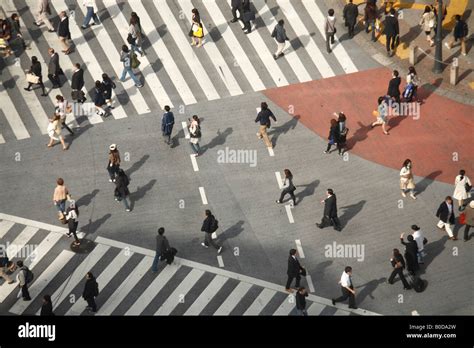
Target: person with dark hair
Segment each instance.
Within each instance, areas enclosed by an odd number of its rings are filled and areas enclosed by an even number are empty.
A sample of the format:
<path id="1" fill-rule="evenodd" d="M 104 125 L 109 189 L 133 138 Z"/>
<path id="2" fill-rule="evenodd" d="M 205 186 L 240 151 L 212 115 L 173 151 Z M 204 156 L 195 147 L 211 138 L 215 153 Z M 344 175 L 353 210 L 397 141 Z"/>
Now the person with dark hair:
<path id="1" fill-rule="evenodd" d="M 285 42 L 290 40 L 289 39 L 286 34 L 286 31 L 284 27 L 284 20 L 280 19 L 272 32 L 271 37 L 272 37 L 276 40 L 277 44 L 277 50 L 274 55 L 275 60 L 283 56 L 285 54 L 283 53 L 285 46 Z"/>
<path id="2" fill-rule="evenodd" d="M 415 200 L 417 199 L 415 195 L 415 190 L 414 192 L 415 187 L 414 178 L 412 171 L 412 162 L 410 159 L 406 159 L 403 163 L 403 165 L 400 171 L 400 185 L 401 193 L 402 197 L 406 197 L 406 191 L 410 192 L 410 197 Z"/>
<path id="3" fill-rule="evenodd" d="M 349 0 L 349 3 L 346 4 L 343 10 L 343 18 L 345 21 L 345 25 L 348 29 L 348 33 L 350 39 L 354 37 L 354 29 L 357 22 L 357 18 L 359 14 L 357 5 L 353 4 L 353 0 Z"/>
<path id="4" fill-rule="evenodd" d="M 120 80 L 120 81 L 124 83 L 126 74 L 127 74 L 127 72 L 134 82 L 136 87 L 139 88 L 143 87 L 143 85 L 135 75 L 132 69 L 131 54 L 132 54 L 126 45 L 122 45 L 122 50 L 120 56 L 120 61 L 123 62 L 123 66 L 124 68 L 121 75 Z"/>
<path id="5" fill-rule="evenodd" d="M 22 296 L 24 301 L 30 301 L 31 299 L 28 289 L 29 279 L 26 278 L 28 278 L 28 274 L 31 273 L 31 272 L 26 265 L 24 265 L 23 261 L 20 260 L 16 263 L 19 270 L 17 277 L 18 282 L 21 289 Z"/>
<path id="6" fill-rule="evenodd" d="M 391 259 L 390 260 L 393 270 L 388 280 L 388 284 L 393 284 L 393 281 L 396 275 L 398 275 L 403 284 L 405 290 L 407 290 L 411 289 L 410 285 L 409 284 L 404 276 L 403 271 L 405 268 L 405 261 L 403 257 L 400 253 L 398 249 L 393 249 L 393 255 Z"/>
<path id="7" fill-rule="evenodd" d="M 464 242 L 466 242 L 470 239 L 469 234 L 470 228 L 474 226 L 474 200 L 472 200 L 466 207 L 464 211 L 465 217 L 465 226 L 466 224 L 464 231 Z"/>
<path id="8" fill-rule="evenodd" d="M 59 40 L 63 48 L 62 52 L 66 55 L 70 54 L 71 52 L 71 48 L 68 42 L 71 38 L 71 36 L 69 26 L 69 19 L 67 15 L 66 11 L 61 11 L 59 14 L 60 21 L 59 23 L 57 32 Z"/>
<path id="9" fill-rule="evenodd" d="M 305 287 L 300 287 L 297 292 L 295 297 L 296 299 L 296 311 L 297 315 L 303 316 L 307 316 L 306 303 L 306 297 L 308 297 L 308 293 Z"/>
<path id="10" fill-rule="evenodd" d="M 113 103 L 112 96 L 112 90 L 116 88 L 116 85 L 106 73 L 102 73 L 102 85 L 105 102 L 106 102 L 108 109 L 114 109 L 113 105 L 111 104 Z"/>
<path id="11" fill-rule="evenodd" d="M 342 112 L 337 113 L 339 114 L 335 113 L 334 114 L 337 118 L 337 124 L 336 141 L 337 145 L 338 153 L 341 157 L 344 153 L 347 142 L 347 135 L 350 129 L 346 127 L 346 119 L 347 121 L 346 115 Z"/>
<path id="12" fill-rule="evenodd" d="M 243 7 L 242 0 L 231 0 L 231 10 L 233 17 L 231 21 L 229 22 L 233 23 L 237 22 L 240 18 L 241 20 L 243 16 Z M 237 17 L 237 11 L 239 11 L 239 17 Z"/>
<path id="13" fill-rule="evenodd" d="M 371 124 L 371 128 L 373 128 L 378 125 L 382 125 L 382 130 L 385 135 L 389 135 L 385 127 L 388 122 L 388 105 L 385 97 L 381 96 L 377 99 L 378 105 L 377 110 L 373 113 L 377 116 L 377 120 Z"/>
<path id="14" fill-rule="evenodd" d="M 336 302 L 342 302 L 349 298 L 349 308 L 353 309 L 357 309 L 355 299 L 355 292 L 354 287 L 352 281 L 352 268 L 349 266 L 347 266 L 341 276 L 339 283 L 341 287 L 342 295 L 341 297 L 332 300 L 332 305 L 335 306 Z"/>
<path id="15" fill-rule="evenodd" d="M 334 38 L 336 31 L 335 22 L 336 24 L 336 19 L 334 15 L 334 13 L 335 13 L 333 9 L 329 9 L 328 11 L 328 15 L 325 20 L 324 26 L 326 35 L 326 44 L 327 52 L 330 53 L 332 52 L 331 48 L 331 44 L 334 44 Z"/>
<path id="16" fill-rule="evenodd" d="M 49 123 L 47 129 L 48 136 L 50 137 L 50 141 L 47 145 L 48 148 L 54 147 L 55 141 L 59 141 L 62 145 L 63 146 L 63 150 L 67 150 L 68 148 L 61 133 L 62 125 L 61 117 L 59 113 L 55 113 L 49 121 Z"/>
<path id="17" fill-rule="evenodd" d="M 140 29 L 137 20 L 137 18 L 132 16 L 130 19 L 128 31 L 127 41 L 131 46 L 131 50 L 140 53 L 142 57 L 146 54 L 145 53 L 141 46 L 142 46 L 142 38 Z"/>
<path id="18" fill-rule="evenodd" d="M 426 37 L 426 40 L 430 43 L 430 47 L 434 46 L 434 42 L 431 36 L 431 32 L 436 26 L 436 22 L 437 18 L 436 18 L 434 13 L 429 5 L 428 4 L 425 8 L 424 12 L 419 23 L 425 33 Z"/>
<path id="19" fill-rule="evenodd" d="M 416 242 L 414 239 L 413 235 L 408 235 L 407 238 L 407 242 L 404 241 L 404 233 L 402 233 L 400 237 L 401 244 L 405 245 L 405 256 L 407 268 L 408 272 L 412 275 L 416 275 L 414 274 L 419 270 L 418 257 L 417 259 L 418 247 Z"/>
<path id="20" fill-rule="evenodd" d="M 117 177 L 121 162 L 120 155 L 119 151 L 116 144 L 111 144 L 109 147 L 109 152 L 107 169 L 109 174 L 109 182 L 116 182 L 116 177 Z"/>
<path id="21" fill-rule="evenodd" d="M 450 240 L 456 241 L 458 239 L 453 235 L 452 227 L 455 223 L 455 218 L 453 200 L 451 196 L 447 196 L 444 202 L 441 203 L 436 213 L 436 215 L 439 219 L 437 226 L 440 230 L 444 228 L 448 235 Z"/>
<path id="22" fill-rule="evenodd" d="M 423 234 L 420 228 L 416 225 L 412 225 L 411 228 L 413 232 L 412 235 L 414 239 L 417 244 L 417 256 L 418 264 L 424 264 L 423 258 L 426 256 L 426 252 L 424 250 L 424 246 L 427 242 L 427 239 L 423 237 Z"/>
<path id="23" fill-rule="evenodd" d="M 399 25 L 397 17 L 395 16 L 396 12 L 394 8 L 392 8 L 385 18 L 384 25 L 384 32 L 386 36 L 386 46 L 387 54 L 389 57 L 393 56 L 393 52 L 397 43 L 399 39 Z"/>
<path id="24" fill-rule="evenodd" d="M 188 127 L 190 135 L 190 145 L 196 157 L 200 156 L 200 147 L 199 142 L 202 134 L 201 133 L 200 119 L 197 115 L 193 115 L 192 120 L 188 119 L 189 123 L 188 122 Z"/>
<path id="25" fill-rule="evenodd" d="M 377 9 L 376 5 L 374 1 L 367 1 L 366 6 L 364 10 L 364 15 L 365 29 L 366 33 L 369 33 L 369 25 L 371 28 L 371 35 L 372 35 L 371 39 L 374 43 L 376 40 L 375 34 L 376 30 L 376 19 L 378 18 Z"/>
<path id="26" fill-rule="evenodd" d="M 400 95 L 401 95 L 400 91 L 401 79 L 397 70 L 393 70 L 392 78 L 389 82 L 387 93 L 388 96 L 392 98 L 395 102 L 399 104 L 400 102 Z"/>
<path id="27" fill-rule="evenodd" d="M 165 112 L 162 117 L 162 121 L 161 126 L 162 134 L 165 139 L 165 143 L 166 143 L 171 146 L 172 144 L 171 140 L 171 136 L 174 124 L 175 121 L 173 112 L 170 111 L 170 106 L 166 105 L 164 108 Z"/>
<path id="28" fill-rule="evenodd" d="M 62 178 L 58 178 L 56 182 L 57 182 L 57 185 L 54 191 L 53 198 L 53 202 L 57 209 L 62 216 L 65 212 L 65 207 L 66 201 L 69 195 L 69 192 L 67 187 L 65 186 L 64 181 Z"/>
<path id="29" fill-rule="evenodd" d="M 106 104 L 105 97 L 104 98 L 105 91 L 102 85 L 101 81 L 97 80 L 96 82 L 95 80 L 94 97 L 94 103 L 96 110 L 96 115 L 103 117 L 107 117 L 111 114 L 103 108 L 103 105 Z"/>
<path id="30" fill-rule="evenodd" d="M 467 22 L 463 20 L 462 19 L 461 15 L 457 14 L 455 17 L 456 22 L 455 25 L 452 38 L 449 42 L 445 42 L 445 46 L 449 49 L 453 49 L 452 48 L 455 42 L 460 41 L 461 48 L 461 52 L 463 56 L 467 56 L 466 42 L 469 31 Z"/>
<path id="31" fill-rule="evenodd" d="M 28 86 L 23 89 L 30 92 L 33 84 L 37 84 L 41 87 L 42 91 L 41 97 L 42 96 L 47 96 L 46 92 L 45 91 L 45 87 L 43 83 L 42 76 L 42 71 L 41 64 L 36 56 L 32 56 L 31 60 L 32 64 L 29 71 L 27 73 L 32 74 L 37 77 L 37 82 L 28 82 Z"/>
<path id="32" fill-rule="evenodd" d="M 44 295 L 43 298 L 43 303 L 41 309 L 40 316 L 54 316 L 53 309 L 53 307 L 51 297 L 50 295 Z"/>
<path id="33" fill-rule="evenodd" d="M 130 22 L 133 18 L 137 26 L 137 28 L 139 32 L 142 36 L 143 38 L 144 34 L 141 25 L 140 18 L 135 11 L 131 13 Z"/>
<path id="34" fill-rule="evenodd" d="M 285 178 L 282 186 L 283 190 L 282 191 L 280 197 L 276 202 L 278 204 L 282 203 L 283 200 L 286 195 L 286 194 L 290 194 L 292 200 L 292 204 L 296 206 L 296 198 L 293 192 L 297 189 L 296 188 L 293 183 L 293 176 L 290 170 L 288 169 L 284 169 Z"/>
<path id="35" fill-rule="evenodd" d="M 158 270 L 158 266 L 160 259 L 160 257 L 166 253 L 170 248 L 170 247 L 169 243 L 167 239 L 164 235 L 165 231 L 164 227 L 160 227 L 158 230 L 158 234 L 156 238 L 156 253 L 153 261 L 152 268 L 152 272 L 156 273 Z"/>
<path id="36" fill-rule="evenodd" d="M 81 103 L 84 103 L 86 99 L 84 92 L 82 92 L 82 88 L 84 87 L 84 71 L 81 67 L 80 63 L 75 63 L 73 67 L 73 72 L 71 84 L 72 93 L 71 91 L 72 100 L 76 100 Z"/>
<path id="37" fill-rule="evenodd" d="M 471 196 L 470 192 L 472 188 L 472 184 L 469 178 L 464 174 L 466 174 L 465 170 L 460 170 L 459 174 L 455 179 L 455 187 L 454 191 L 453 196 L 454 199 L 458 200 L 459 209 L 461 212 L 464 208 L 464 204 L 465 200 L 466 200 L 471 197 Z"/>
<path id="38" fill-rule="evenodd" d="M 217 231 L 218 225 L 218 220 L 212 214 L 210 210 L 205 210 L 205 219 L 203 222 L 201 229 L 202 232 L 205 232 L 205 240 L 201 244 L 203 247 L 208 248 L 210 244 L 211 245 L 216 249 L 219 255 L 222 251 L 223 247 L 218 245 L 212 238 L 212 234 Z"/>
<path id="39" fill-rule="evenodd" d="M 14 46 L 16 46 L 16 41 L 18 41 L 23 49 L 27 48 L 25 41 L 21 32 L 21 27 L 19 15 L 17 13 L 13 13 L 10 18 L 9 21 L 10 26 L 11 30 L 11 40 L 10 40 L 12 48 L 15 50 Z"/>
<path id="40" fill-rule="evenodd" d="M 97 306 L 95 301 L 95 297 L 97 297 L 99 293 L 98 283 L 97 282 L 94 276 L 90 271 L 86 275 L 86 281 L 82 296 L 87 302 L 88 306 L 85 309 L 94 313 L 97 312 Z"/>
<path id="41" fill-rule="evenodd" d="M 199 10 L 198 12 L 198 9 L 194 8 L 191 10 L 192 14 L 192 22 L 201 22 Z"/>
<path id="42" fill-rule="evenodd" d="M 128 197 L 130 193 L 128 187 L 129 183 L 129 179 L 123 169 L 119 169 L 117 173 L 117 178 L 116 176 L 115 183 L 116 187 L 114 192 L 116 201 L 122 201 L 124 205 L 127 212 L 131 211 L 127 198 Z"/>
<path id="43" fill-rule="evenodd" d="M 60 88 L 61 84 L 59 76 L 62 72 L 62 70 L 60 67 L 59 60 L 59 56 L 52 47 L 47 50 L 50 57 L 50 60 L 48 64 L 48 77 L 50 81 L 51 81 L 53 85 L 52 87 L 53 89 Z"/>
<path id="44" fill-rule="evenodd" d="M 297 258 L 298 254 L 296 249 L 290 249 L 289 254 L 288 262 L 287 277 L 288 275 L 287 282 L 285 288 L 286 292 L 292 293 L 291 284 L 296 277 L 295 289 L 300 287 L 301 275 L 306 276 L 306 269 L 302 266 Z"/>
<path id="45" fill-rule="evenodd" d="M 256 134 L 259 139 L 263 139 L 265 143 L 268 148 L 273 148 L 272 142 L 270 140 L 267 133 L 267 129 L 271 127 L 271 123 L 270 118 L 277 122 L 276 118 L 272 112 L 268 107 L 267 102 L 261 102 L 261 109 L 257 115 L 254 123 L 260 123 L 259 130 Z"/>
<path id="46" fill-rule="evenodd" d="M 336 231 L 341 231 L 342 229 L 340 222 L 337 215 L 337 203 L 336 196 L 333 190 L 329 188 L 327 191 L 327 198 L 321 201 L 321 203 L 324 203 L 324 210 L 322 219 L 320 223 L 316 223 L 316 226 L 321 229 L 329 225 L 333 225 Z"/>
<path id="47" fill-rule="evenodd" d="M 67 234 L 68 237 L 74 236 L 75 242 L 73 242 L 74 247 L 75 246 L 79 246 L 80 245 L 80 241 L 77 236 L 78 219 L 79 213 L 78 207 L 76 205 L 74 200 L 71 200 L 67 209 L 65 213 L 65 217 L 67 221 L 68 225 L 69 232 Z"/>
<path id="48" fill-rule="evenodd" d="M 67 126 L 66 120 L 67 114 L 69 114 L 73 113 L 73 110 L 72 105 L 70 105 L 68 101 L 61 95 L 56 95 L 56 97 L 55 114 L 59 114 L 62 128 L 67 130 L 70 134 L 70 135 L 74 135 L 74 133 L 68 125 Z"/>
<path id="49" fill-rule="evenodd" d="M 328 139 L 329 140 L 327 146 L 326 150 L 324 152 L 325 154 L 329 154 L 331 149 L 332 145 L 335 145 L 337 140 L 338 124 L 337 120 L 333 119 L 331 119 L 330 122 L 330 127 Z"/>
<path id="50" fill-rule="evenodd" d="M 3 278 L 6 283 L 11 284 L 15 283 L 15 281 L 10 277 L 8 273 L 10 272 L 13 267 L 13 263 L 8 259 L 7 252 L 5 248 L 1 248 L 0 251 L 0 278 Z"/>
<path id="51" fill-rule="evenodd" d="M 408 102 L 411 102 L 414 97 L 416 101 L 416 102 L 421 103 L 420 102 L 417 97 L 418 96 L 417 91 L 418 87 L 420 83 L 420 80 L 414 67 L 410 65 L 409 70 L 409 72 L 407 76 L 407 85 L 404 90 L 403 95 L 404 99 Z"/>

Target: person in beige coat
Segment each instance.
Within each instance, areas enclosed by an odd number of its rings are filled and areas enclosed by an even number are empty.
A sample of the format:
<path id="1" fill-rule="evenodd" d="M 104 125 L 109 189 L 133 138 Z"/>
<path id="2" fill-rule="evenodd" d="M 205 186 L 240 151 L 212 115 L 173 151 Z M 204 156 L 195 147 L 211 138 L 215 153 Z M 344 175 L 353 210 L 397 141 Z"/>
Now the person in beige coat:
<path id="1" fill-rule="evenodd" d="M 36 15 L 36 20 L 35 25 L 40 26 L 44 23 L 47 27 L 49 32 L 53 32 L 55 31 L 49 19 L 48 20 L 48 15 L 51 15 L 51 13 L 49 5 L 49 0 L 37 0 L 38 5 Z"/>
<path id="2" fill-rule="evenodd" d="M 416 197 L 414 193 L 415 185 L 412 172 L 412 163 L 410 159 L 406 159 L 403 164 L 403 166 L 401 170 L 400 171 L 400 183 L 401 195 L 406 198 L 406 191 L 410 191 L 410 197 L 416 201 Z"/>
<path id="3" fill-rule="evenodd" d="M 434 42 L 431 36 L 432 29 L 433 30 L 436 26 L 436 17 L 430 6 L 425 6 L 425 9 L 420 21 L 420 25 L 425 33 L 426 37 L 426 39 L 430 44 L 431 47 L 434 46 Z"/>
<path id="4" fill-rule="evenodd" d="M 453 196 L 454 199 L 458 200 L 459 209 L 461 212 L 464 206 L 464 201 L 469 198 L 471 197 L 470 192 L 467 191 L 467 189 L 466 185 L 467 185 L 471 188 L 472 188 L 472 184 L 469 178 L 465 174 L 465 170 L 460 170 L 459 174 L 455 179 L 455 187 L 454 191 Z"/>
<path id="5" fill-rule="evenodd" d="M 59 140 L 63 146 L 63 150 L 67 150 L 69 146 L 65 144 L 63 136 L 61 134 L 61 117 L 59 113 L 57 113 L 49 120 L 50 122 L 47 129 L 48 134 L 50 138 L 50 142 L 46 145 L 50 148 L 54 145 L 54 142 Z"/>
<path id="6" fill-rule="evenodd" d="M 464 211 L 466 221 L 465 224 L 466 224 L 464 232 L 464 242 L 466 242 L 470 239 L 469 236 L 469 231 L 472 226 L 474 226 L 474 201 L 471 201 Z"/>

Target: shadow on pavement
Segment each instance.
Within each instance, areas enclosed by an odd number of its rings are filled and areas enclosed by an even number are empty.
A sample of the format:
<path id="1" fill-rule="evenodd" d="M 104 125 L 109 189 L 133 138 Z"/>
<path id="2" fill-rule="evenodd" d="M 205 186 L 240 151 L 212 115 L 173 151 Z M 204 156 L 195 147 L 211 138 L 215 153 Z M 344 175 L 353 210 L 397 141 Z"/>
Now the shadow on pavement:
<path id="1" fill-rule="evenodd" d="M 240 220 L 232 226 L 228 228 L 219 236 L 218 237 L 220 243 L 222 243 L 228 239 L 231 239 L 237 237 L 244 229 L 243 227 L 244 221 Z"/>
<path id="2" fill-rule="evenodd" d="M 77 200 L 76 201 L 76 205 L 79 207 L 88 206 L 95 197 L 100 190 L 96 189 L 90 193 L 83 196 Z"/>
<path id="3" fill-rule="evenodd" d="M 201 147 L 201 154 L 203 154 L 208 150 L 220 145 L 224 145 L 228 136 L 233 133 L 233 128 L 229 127 L 227 129 L 226 128 L 222 134 L 218 128 L 217 132 L 217 136 L 212 139 L 209 143 Z"/>
<path id="4" fill-rule="evenodd" d="M 320 182 L 319 180 L 316 180 L 306 185 L 296 185 L 297 188 L 301 187 L 305 187 L 306 188 L 302 191 L 298 192 L 295 196 L 297 201 L 295 202 L 298 204 L 302 202 L 305 197 L 312 196 Z"/>
<path id="5" fill-rule="evenodd" d="M 130 204 L 131 210 L 133 210 L 135 205 L 135 202 L 140 200 L 141 199 L 145 196 L 147 192 L 151 190 L 157 181 L 155 178 L 148 183 L 140 188 L 140 186 L 138 186 L 136 191 L 132 193 L 130 193 Z"/>
<path id="6" fill-rule="evenodd" d="M 130 177 L 132 173 L 136 172 L 149 158 L 151 156 L 147 155 L 144 155 L 140 160 L 136 162 L 127 170 L 126 169 L 126 174 Z"/>
<path id="7" fill-rule="evenodd" d="M 437 229 L 435 233 L 443 233 L 445 234 L 442 238 L 435 242 L 430 243 L 429 239 L 424 249 L 426 251 L 427 255 L 423 258 L 424 264 L 421 265 L 420 270 L 419 272 L 420 274 L 424 274 L 429 265 L 436 257 L 442 253 L 445 248 L 445 244 L 448 240 L 448 236 L 447 236 L 445 231 Z"/>
<path id="8" fill-rule="evenodd" d="M 361 142 L 367 139 L 367 135 L 370 130 L 371 130 L 371 126 L 369 125 L 365 125 L 360 122 L 360 121 L 358 122 L 359 128 L 355 132 L 352 137 L 350 137 L 347 141 L 347 150 L 350 150 L 354 148 L 357 142 Z"/>
<path id="9" fill-rule="evenodd" d="M 323 279 L 325 271 L 326 268 L 330 266 L 333 262 L 332 260 L 328 260 L 317 264 L 316 267 L 313 268 L 311 274 L 313 278 L 313 279 L 317 279 L 320 281 Z"/>
<path id="10" fill-rule="evenodd" d="M 94 221 L 93 223 L 91 219 L 90 218 L 88 224 L 81 227 L 81 231 L 87 234 L 90 234 L 96 232 L 102 224 L 104 224 L 112 215 L 109 213 L 108 213 L 101 218 Z"/>
<path id="11" fill-rule="evenodd" d="M 443 172 L 438 170 L 431 173 L 425 177 L 418 183 L 416 185 L 415 192 L 418 194 L 423 193 L 426 189 L 427 187 L 433 183 L 435 178 L 442 174 L 442 173 Z"/>
<path id="12" fill-rule="evenodd" d="M 350 205 L 342 207 L 340 207 L 340 209 L 344 209 L 344 212 L 339 218 L 341 222 L 342 228 L 343 228 L 348 225 L 349 221 L 359 213 L 363 208 L 366 202 L 365 200 L 362 200 L 357 203 Z"/>
<path id="13" fill-rule="evenodd" d="M 357 289 L 363 288 L 357 295 L 357 291 L 356 293 L 356 302 L 357 306 L 363 302 L 368 295 L 371 299 L 375 299 L 372 295 L 372 294 L 377 287 L 381 284 L 386 283 L 387 279 L 386 277 L 382 277 L 384 278 L 375 279 L 370 281 L 365 284 L 359 285 L 358 284 Z"/>
<path id="14" fill-rule="evenodd" d="M 298 122 L 301 117 L 300 115 L 296 115 L 291 118 L 291 119 L 280 126 L 274 127 L 273 128 L 270 132 L 267 132 L 270 137 L 270 135 L 272 136 L 271 141 L 274 147 L 276 146 L 277 142 L 278 139 L 281 134 L 285 134 L 290 130 L 294 129 L 296 126 Z"/>

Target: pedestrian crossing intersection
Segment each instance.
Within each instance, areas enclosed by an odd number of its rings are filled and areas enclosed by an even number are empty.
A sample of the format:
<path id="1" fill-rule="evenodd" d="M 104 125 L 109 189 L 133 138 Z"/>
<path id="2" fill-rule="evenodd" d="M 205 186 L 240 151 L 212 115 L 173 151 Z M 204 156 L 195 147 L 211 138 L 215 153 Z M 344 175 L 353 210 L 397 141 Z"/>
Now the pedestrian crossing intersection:
<path id="1" fill-rule="evenodd" d="M 77 105 L 67 119 L 67 123 L 75 127 L 93 125 L 113 120 L 152 114 L 160 114 L 165 104 L 174 107 L 195 104 L 267 89 L 355 72 L 364 68 L 366 63 L 355 62 L 348 52 L 354 52 L 354 43 L 337 41 L 332 54 L 326 54 L 323 23 L 327 10 L 322 3 L 315 0 L 252 0 L 256 14 L 255 29 L 247 36 L 241 29 L 244 24 L 230 23 L 230 1 L 208 0 L 199 1 L 183 0 L 131 0 L 105 0 L 97 1 L 102 24 L 83 31 L 80 27 L 86 11 L 80 2 L 69 0 L 51 0 L 51 7 L 54 14 L 66 9 L 70 16 L 70 28 L 74 51 L 69 55 L 62 54 L 57 34 L 33 26 L 36 0 L 19 0 L 14 2 L 1 3 L 0 16 L 9 16 L 15 12 L 20 13 L 24 37 L 30 48 L 18 57 L 6 58 L 0 90 L 0 144 L 10 141 L 27 139 L 35 135 L 45 135 L 49 117 L 53 113 L 56 93 L 69 98 L 71 93 L 70 84 L 74 63 L 79 62 L 84 66 L 88 101 L 85 105 Z M 122 82 L 117 81 L 123 69 L 119 57 L 122 44 L 126 43 L 129 15 L 133 10 L 138 13 L 145 36 L 143 45 L 146 55 L 138 59 L 142 62 L 136 74 L 144 83 L 144 87 L 138 90 L 130 78 Z M 37 56 L 42 64 L 44 81 L 48 91 L 51 83 L 46 79 L 49 46 L 60 52 L 60 62 L 67 80 L 60 90 L 51 90 L 47 97 L 41 97 L 38 90 L 31 92 L 22 91 L 25 83 L 24 71 L 30 68 L 31 56 Z M 96 115 L 92 102 L 94 81 L 100 80 L 104 71 L 116 81 L 114 109 L 111 116 L 106 118 Z M 191 47 L 188 34 L 191 23 L 191 11 L 195 6 L 200 11 L 205 33 L 204 44 L 201 48 Z M 279 19 L 284 19 L 289 41 L 285 50 L 285 55 L 277 60 L 272 59 L 276 44 L 270 34 Z M 56 26 L 59 18 L 51 17 Z"/>
<path id="2" fill-rule="evenodd" d="M 176 258 L 172 265 L 159 264 L 159 273 L 150 272 L 155 251 L 96 236 L 94 249 L 87 254 L 77 254 L 68 249 L 69 241 L 65 236 L 65 228 L 0 213 L 0 242 L 6 246 L 11 261 L 22 259 L 35 275 L 33 282 L 29 286 L 31 301 L 27 302 L 18 297 L 18 286 L 3 283 L 0 287 L 1 315 L 11 314 L 22 315 L 39 315 L 43 296 L 47 294 L 51 295 L 55 315 L 86 315 L 85 307 L 87 303 L 81 298 L 86 273 L 90 271 L 96 276 L 99 286 L 100 292 L 97 298 L 98 310 L 97 315 L 190 315 L 265 315 L 286 316 L 295 314 L 295 298 L 284 291 L 283 286 L 181 258 Z M 309 315 L 377 315 L 364 310 L 349 310 L 344 305 L 333 307 L 330 300 L 309 294 L 307 307 Z M 27 256 L 24 251 L 25 247 L 32 247 Z M 81 232 L 80 239 L 85 236 Z"/>

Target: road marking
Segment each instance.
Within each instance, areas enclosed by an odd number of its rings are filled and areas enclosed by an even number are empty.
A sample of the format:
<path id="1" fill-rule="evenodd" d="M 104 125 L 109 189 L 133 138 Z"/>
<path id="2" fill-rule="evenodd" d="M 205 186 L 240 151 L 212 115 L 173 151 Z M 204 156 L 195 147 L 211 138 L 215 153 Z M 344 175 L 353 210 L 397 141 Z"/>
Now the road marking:
<path id="1" fill-rule="evenodd" d="M 26 244 L 39 230 L 39 229 L 30 226 L 26 226 L 23 230 L 11 244 L 10 243 L 7 249 L 7 255 L 8 255 L 10 259 L 12 259 L 18 254 L 20 254 L 19 258 L 23 258 L 23 256 L 20 252 Z"/>
<path id="2" fill-rule="evenodd" d="M 307 281 L 310 292 L 310 293 L 314 293 L 315 291 L 314 285 L 312 279 L 310 275 L 308 274 L 306 277 L 306 281 Z"/>
<path id="3" fill-rule="evenodd" d="M 5 142 L 5 140 L 2 134 L 0 132 L 0 144 L 4 144 Z"/>
<path id="4" fill-rule="evenodd" d="M 11 221 L 3 220 L 0 223 L 0 238 L 3 238 L 8 232 L 15 223 Z"/>
<path id="5" fill-rule="evenodd" d="M 198 165 L 196 160 L 196 156 L 192 154 L 193 155 L 190 155 L 191 160 L 193 168 L 193 169 L 195 172 L 199 171 Z"/>
<path id="6" fill-rule="evenodd" d="M 350 312 L 345 310 L 337 309 L 335 313 L 332 315 L 337 316 L 346 316 L 350 315 Z"/>
<path id="7" fill-rule="evenodd" d="M 289 294 L 281 304 L 277 310 L 272 314 L 275 316 L 288 316 L 293 309 L 295 309 L 296 305 L 296 300 L 294 295 L 290 294 Z"/>
<path id="8" fill-rule="evenodd" d="M 290 223 L 294 223 L 294 219 L 291 211 L 291 207 L 288 203 L 288 205 L 285 205 L 285 209 L 287 213 L 288 217 Z"/>
<path id="9" fill-rule="evenodd" d="M 4 111 L 3 113 L 9 124 L 16 138 L 19 140 L 30 138 L 30 136 L 18 112 L 3 85 L 3 83 L 0 83 L 0 100 L 2 100 L 2 108 Z"/>
<path id="10" fill-rule="evenodd" d="M 220 268 L 223 268 L 224 266 L 224 264 L 223 259 L 221 255 L 218 255 L 217 257 L 218 263 Z"/>
<path id="11" fill-rule="evenodd" d="M 228 278 L 220 276 L 221 275 L 216 275 L 208 286 L 203 290 L 199 296 L 188 309 L 183 315 L 192 315 L 196 316 L 200 314 L 204 309 L 207 305 L 224 285 L 227 282 Z"/>
<path id="12" fill-rule="evenodd" d="M 283 181 L 281 175 L 281 173 L 279 172 L 275 172 L 275 174 L 279 188 L 280 189 L 282 189 L 283 185 Z"/>
<path id="13" fill-rule="evenodd" d="M 267 147 L 268 151 L 270 157 L 274 157 L 275 156 L 273 148 L 269 147 Z"/>
<path id="14" fill-rule="evenodd" d="M 315 302 L 316 303 L 310 304 L 312 305 L 307 309 L 308 315 L 318 316 L 324 310 L 325 306 Z"/>
<path id="15" fill-rule="evenodd" d="M 302 247 L 301 241 L 298 239 L 299 240 L 295 240 L 296 245 L 298 253 L 300 257 L 301 258 L 305 258 L 304 253 Z"/>
<path id="16" fill-rule="evenodd" d="M 199 187 L 199 190 L 201 197 L 203 205 L 207 205 L 208 203 L 205 192 L 204 187 Z"/>
<path id="17" fill-rule="evenodd" d="M 415 310 L 414 310 L 411 312 L 412 316 L 419 316 L 420 314 Z"/>
<path id="18" fill-rule="evenodd" d="M 185 139 L 190 139 L 190 135 L 188 127 L 186 122 L 184 121 L 181 122 L 185 136 Z"/>
<path id="19" fill-rule="evenodd" d="M 246 294 L 252 286 L 250 283 L 239 282 L 232 292 L 225 300 L 218 309 L 214 312 L 213 316 L 220 315 L 225 316 L 229 315 L 236 306 L 242 299 Z"/>
<path id="20" fill-rule="evenodd" d="M 264 308 L 270 301 L 276 293 L 277 292 L 271 289 L 265 288 L 264 288 L 257 298 L 254 301 L 246 311 L 243 315 L 245 316 L 250 315 L 259 315 L 260 313 Z"/>

